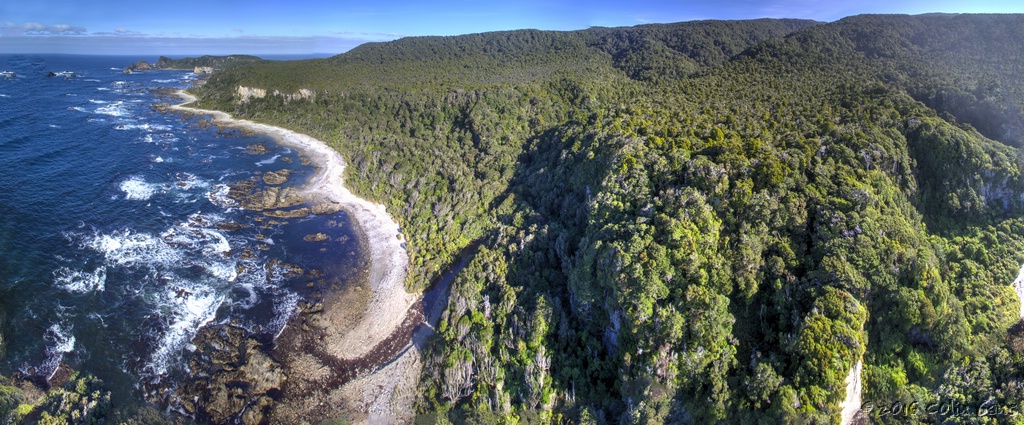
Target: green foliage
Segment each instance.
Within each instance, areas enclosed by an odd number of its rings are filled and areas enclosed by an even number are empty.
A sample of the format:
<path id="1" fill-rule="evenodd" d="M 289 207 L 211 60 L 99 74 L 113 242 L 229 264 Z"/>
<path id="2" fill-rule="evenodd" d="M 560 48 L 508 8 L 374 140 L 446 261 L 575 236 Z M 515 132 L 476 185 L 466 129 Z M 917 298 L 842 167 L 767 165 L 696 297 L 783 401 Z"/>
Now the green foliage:
<path id="1" fill-rule="evenodd" d="M 51 388 L 41 400 L 32 404 L 27 403 L 19 404 L 15 410 L 6 416 L 11 423 L 22 423 L 26 422 L 41 424 L 97 424 L 106 423 L 111 410 L 110 393 L 103 389 L 102 383 L 89 375 L 81 375 L 75 371 L 67 383 L 60 387 Z M 20 390 L 12 388 L 11 392 L 21 401 Z"/>
<path id="2" fill-rule="evenodd" d="M 305 132 L 330 143 L 348 159 L 347 181 L 358 194 L 384 203 L 410 237 L 411 272 L 406 286 L 419 290 L 474 242 L 480 244 L 454 282 L 433 342 L 426 348 L 419 404 L 423 421 L 466 423 L 578 422 L 585 423 L 836 423 L 851 366 L 863 360 L 864 399 L 877 406 L 952 399 L 983 403 L 989 395 L 1009 410 L 1022 404 L 1020 360 L 1005 332 L 1019 320 L 1018 301 L 1009 287 L 1024 260 L 1024 199 L 1018 146 L 1021 80 L 1008 78 L 1021 70 L 1021 16 L 859 16 L 828 24 L 799 21 L 700 22 L 567 32 L 513 31 L 454 37 L 419 37 L 366 45 L 330 59 L 242 66 L 216 75 L 198 92 L 205 105 Z M 289 93 L 308 88 L 315 95 L 297 100 L 277 94 L 241 102 L 234 92 L 239 85 Z"/>
<path id="3" fill-rule="evenodd" d="M 5 423 L 10 422 L 22 416 L 19 408 L 23 400 L 21 390 L 14 386 L 5 378 L 0 377 L 0 417 Z"/>
<path id="4" fill-rule="evenodd" d="M 227 69 L 251 63 L 264 61 L 261 58 L 249 55 L 238 55 L 216 56 L 205 55 L 203 56 L 194 58 L 190 57 L 176 59 L 160 56 L 155 66 L 160 69 L 176 69 L 191 70 L 197 67 L 209 67 L 217 69 Z"/>

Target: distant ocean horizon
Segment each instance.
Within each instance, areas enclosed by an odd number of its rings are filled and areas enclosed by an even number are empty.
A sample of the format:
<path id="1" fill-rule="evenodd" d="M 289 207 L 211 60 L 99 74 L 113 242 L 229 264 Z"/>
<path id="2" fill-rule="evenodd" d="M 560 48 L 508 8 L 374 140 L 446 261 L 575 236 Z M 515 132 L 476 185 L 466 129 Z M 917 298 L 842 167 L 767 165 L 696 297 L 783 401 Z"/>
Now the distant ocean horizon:
<path id="1" fill-rule="evenodd" d="M 47 378 L 61 363 L 101 378 L 117 397 L 141 398 L 141 382 L 172 381 L 181 374 L 192 347 L 190 341 L 202 325 L 234 321 L 258 333 L 275 336 L 301 299 L 314 296 L 314 289 L 349 284 L 363 263 L 358 235 L 344 211 L 332 215 L 277 219 L 244 209 L 228 193 L 240 181 L 258 189 L 270 185 L 266 172 L 287 170 L 291 177 L 284 186 L 301 184 L 313 171 L 303 153 L 277 145 L 271 137 L 210 127 L 203 117 L 160 112 L 153 104 L 181 102 L 154 89 L 188 87 L 196 77 L 189 71 L 162 70 L 123 74 L 122 68 L 147 57 L 133 56 L 0 54 L 0 71 L 14 72 L 16 77 L 0 81 L 0 215 L 0 327 L 7 342 L 7 354 L 0 362 L 0 374 Z M 48 77 L 48 72 L 74 72 L 74 77 Z M 328 238 L 313 242 L 306 236 L 320 233 Z M 296 55 L 266 55 L 267 59 L 279 59 Z"/>
<path id="2" fill-rule="evenodd" d="M 262 54 L 240 53 L 235 53 L 238 55 L 256 56 L 268 60 L 276 60 L 281 61 L 292 60 L 315 59 L 319 59 L 326 58 L 338 55 L 339 53 L 320 53 L 298 54 Z M 164 56 L 173 59 L 179 59 L 202 56 L 205 54 L 186 54 L 182 55 L 176 54 L 159 54 L 155 55 L 143 55 L 146 57 L 152 57 L 154 61 L 161 56 Z M 219 56 L 226 56 L 224 55 L 216 55 Z"/>
<path id="3" fill-rule="evenodd" d="M 162 53 L 140 54 L 120 54 L 116 55 L 83 53 L 8 53 L 0 52 L 0 58 L 7 58 L 19 56 L 56 58 L 63 57 L 90 57 L 111 59 L 121 65 L 122 69 L 141 60 L 154 63 L 159 57 L 164 56 L 173 59 L 191 58 L 209 55 L 205 53 L 185 54 L 166 54 Z M 332 53 L 325 52 L 317 53 L 273 54 L 265 54 L 238 52 L 232 55 L 241 55 L 254 56 L 269 60 L 285 61 L 289 60 L 320 59 L 335 56 L 344 52 Z M 9 71 L 9 69 L 0 67 L 0 71 Z M 218 54 L 215 56 L 227 56 Z"/>

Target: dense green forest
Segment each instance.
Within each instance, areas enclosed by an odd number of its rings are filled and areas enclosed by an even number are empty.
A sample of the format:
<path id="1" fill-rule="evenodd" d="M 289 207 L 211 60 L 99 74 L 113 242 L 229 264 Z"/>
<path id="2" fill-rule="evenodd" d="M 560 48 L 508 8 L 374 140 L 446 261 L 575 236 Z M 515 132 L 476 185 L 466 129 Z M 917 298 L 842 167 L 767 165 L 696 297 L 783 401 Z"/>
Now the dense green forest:
<path id="1" fill-rule="evenodd" d="M 218 69 L 225 69 L 250 63 L 263 61 L 259 57 L 247 55 L 211 56 L 208 55 L 195 58 L 188 57 L 186 58 L 174 59 L 163 56 L 159 57 L 154 67 L 161 69 L 181 69 L 190 70 L 196 67 L 210 67 Z"/>
<path id="2" fill-rule="evenodd" d="M 257 62 L 217 73 L 196 92 L 204 106 L 304 132 L 328 142 L 348 159 L 347 182 L 359 195 L 384 203 L 410 238 L 410 290 L 420 290 L 475 242 L 468 266 L 459 273 L 434 340 L 426 351 L 416 421 L 470 423 L 838 423 L 848 372 L 863 360 L 864 416 L 882 423 L 1021 423 L 1024 410 L 1024 337 L 1012 284 L 1024 259 L 1024 167 L 1019 149 L 1024 143 L 1024 17 L 1011 15 L 922 15 L 918 16 L 855 16 L 831 23 L 793 20 L 709 21 L 563 32 L 523 30 L 450 37 L 418 37 L 365 45 L 333 58 L 291 62 Z M 311 96 L 238 97 L 238 86 L 289 94 L 307 88 Z M 961 409 L 926 411 L 925 406 L 952 405 Z M 891 406 L 922 407 L 894 413 Z"/>

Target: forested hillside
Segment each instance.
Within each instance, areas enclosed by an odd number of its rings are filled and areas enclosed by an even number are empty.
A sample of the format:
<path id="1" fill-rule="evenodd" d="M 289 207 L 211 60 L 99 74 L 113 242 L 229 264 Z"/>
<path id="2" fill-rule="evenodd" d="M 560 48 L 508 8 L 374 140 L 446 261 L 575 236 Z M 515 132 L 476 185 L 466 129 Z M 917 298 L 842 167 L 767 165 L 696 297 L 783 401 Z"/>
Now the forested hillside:
<path id="1" fill-rule="evenodd" d="M 161 55 L 154 66 L 159 69 L 192 69 L 198 67 L 210 67 L 218 69 L 222 69 L 229 68 L 249 63 L 263 61 L 259 57 L 247 55 L 206 56 L 195 58 L 188 58 L 172 59 Z"/>
<path id="2" fill-rule="evenodd" d="M 863 360 L 864 415 L 882 423 L 1012 423 L 1024 409 L 1024 342 L 1018 301 L 1010 285 L 1024 261 L 1024 184 L 1022 180 L 1024 17 L 1013 15 L 923 15 L 919 16 L 857 16 L 826 24 L 797 20 L 711 21 L 565 32 L 517 31 L 450 37 L 422 37 L 365 45 L 334 58 L 294 62 L 260 62 L 217 73 L 197 91 L 203 105 L 310 134 L 336 147 L 348 159 L 347 182 L 357 193 L 385 204 L 410 238 L 410 289 L 421 290 L 469 246 L 470 264 L 459 273 L 425 361 L 418 406 L 421 421 L 599 423 L 838 423 L 848 372 Z M 916 414 L 891 414 L 895 404 L 922 406 Z M 950 402 L 972 411 L 923 412 Z M 270 96 L 243 96 L 239 87 L 264 89 Z"/>

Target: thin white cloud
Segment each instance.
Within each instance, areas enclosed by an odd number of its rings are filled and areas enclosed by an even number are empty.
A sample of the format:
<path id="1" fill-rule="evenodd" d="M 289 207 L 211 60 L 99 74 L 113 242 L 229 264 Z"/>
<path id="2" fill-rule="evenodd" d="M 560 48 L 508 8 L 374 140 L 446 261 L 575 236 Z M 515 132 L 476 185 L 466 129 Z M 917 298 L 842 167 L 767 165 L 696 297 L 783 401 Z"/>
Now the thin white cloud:
<path id="1" fill-rule="evenodd" d="M 91 33 L 91 35 L 110 36 L 110 35 L 117 36 L 141 36 L 146 35 L 141 32 L 133 30 L 122 28 L 117 28 L 111 32 L 97 32 Z"/>
<path id="2" fill-rule="evenodd" d="M 83 35 L 88 32 L 85 27 L 64 24 L 52 25 L 46 25 L 39 23 L 32 22 L 24 23 L 14 23 L 8 22 L 0 25 L 0 33 L 4 36 L 32 36 L 41 35 L 45 36 L 54 35 Z"/>

